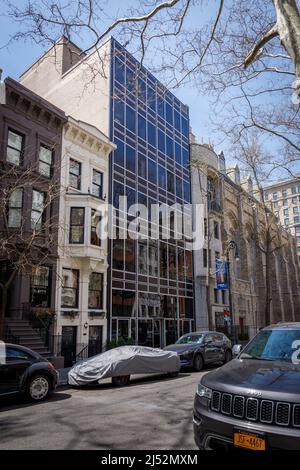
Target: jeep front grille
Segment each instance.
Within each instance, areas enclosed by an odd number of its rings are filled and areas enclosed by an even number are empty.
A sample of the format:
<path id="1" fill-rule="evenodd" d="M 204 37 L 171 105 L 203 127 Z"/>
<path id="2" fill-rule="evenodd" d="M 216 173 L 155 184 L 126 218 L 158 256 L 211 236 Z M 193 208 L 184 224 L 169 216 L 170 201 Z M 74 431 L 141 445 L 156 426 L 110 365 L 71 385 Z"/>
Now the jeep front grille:
<path id="1" fill-rule="evenodd" d="M 260 422 L 266 424 L 274 424 L 282 426 L 300 427 L 300 404 L 293 405 L 285 402 L 278 402 L 257 398 L 241 396 L 228 393 L 224 393 L 217 391 L 212 392 L 211 407 L 212 411 L 240 419 L 244 419 L 255 422 Z"/>

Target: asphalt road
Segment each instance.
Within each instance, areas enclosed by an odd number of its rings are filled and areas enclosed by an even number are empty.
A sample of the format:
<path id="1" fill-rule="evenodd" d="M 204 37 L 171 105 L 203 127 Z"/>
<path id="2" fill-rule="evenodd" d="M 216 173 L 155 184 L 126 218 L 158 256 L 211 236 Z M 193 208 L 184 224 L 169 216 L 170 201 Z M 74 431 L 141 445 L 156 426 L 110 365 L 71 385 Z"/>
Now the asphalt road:
<path id="1" fill-rule="evenodd" d="M 192 414 L 193 400 L 197 384 L 204 372 L 199 373 L 191 372 L 181 374 L 176 378 L 169 378 L 165 376 L 134 377 L 129 387 L 116 388 L 108 381 L 99 385 L 83 389 L 60 389 L 47 401 L 35 404 L 26 403 L 19 399 L 12 399 L 0 402 L 0 449 L 100 449 L 104 450 L 123 449 L 162 449 L 167 450 L 196 449 L 193 438 L 192 423 Z"/>

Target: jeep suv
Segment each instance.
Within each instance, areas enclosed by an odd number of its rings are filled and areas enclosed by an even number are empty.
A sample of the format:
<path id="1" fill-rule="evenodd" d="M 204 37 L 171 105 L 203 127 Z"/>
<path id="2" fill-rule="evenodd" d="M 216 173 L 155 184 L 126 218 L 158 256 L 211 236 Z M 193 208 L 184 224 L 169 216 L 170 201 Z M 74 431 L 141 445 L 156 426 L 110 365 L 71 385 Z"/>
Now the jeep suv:
<path id="1" fill-rule="evenodd" d="M 194 430 L 195 442 L 200 449 L 231 449 L 229 448 L 260 450 L 300 450 L 300 323 L 282 323 L 264 328 L 241 350 L 236 358 L 227 364 L 203 376 L 199 383 L 194 402 Z"/>

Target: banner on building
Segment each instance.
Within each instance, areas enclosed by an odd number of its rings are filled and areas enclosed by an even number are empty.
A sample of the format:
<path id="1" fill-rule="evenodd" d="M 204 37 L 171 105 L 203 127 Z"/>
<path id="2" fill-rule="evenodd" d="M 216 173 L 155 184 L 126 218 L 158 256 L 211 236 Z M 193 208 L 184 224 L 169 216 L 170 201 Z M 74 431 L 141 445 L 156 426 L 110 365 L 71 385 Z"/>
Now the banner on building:
<path id="1" fill-rule="evenodd" d="M 227 261 L 216 259 L 216 279 L 217 289 L 222 290 L 227 289 L 229 288 L 228 275 L 228 265 Z"/>

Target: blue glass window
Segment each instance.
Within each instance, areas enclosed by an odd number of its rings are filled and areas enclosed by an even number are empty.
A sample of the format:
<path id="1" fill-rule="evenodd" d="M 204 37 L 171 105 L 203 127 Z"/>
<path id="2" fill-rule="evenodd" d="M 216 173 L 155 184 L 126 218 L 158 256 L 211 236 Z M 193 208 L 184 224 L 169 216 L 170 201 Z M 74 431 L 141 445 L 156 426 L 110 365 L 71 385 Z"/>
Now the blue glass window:
<path id="1" fill-rule="evenodd" d="M 157 183 L 156 168 L 156 163 L 153 161 L 149 159 L 148 162 L 148 179 L 151 183 L 155 184 Z"/>
<path id="2" fill-rule="evenodd" d="M 126 193 L 125 193 L 127 197 L 127 210 L 136 202 L 135 197 L 136 199 L 136 193 L 132 188 L 126 187 Z"/>
<path id="3" fill-rule="evenodd" d="M 154 125 L 149 122 L 148 123 L 148 141 L 152 146 L 156 147 L 156 129 Z"/>
<path id="4" fill-rule="evenodd" d="M 122 101 L 118 100 L 116 100 L 114 104 L 115 116 L 114 116 L 116 121 L 123 125 L 124 125 L 124 104 Z"/>
<path id="5" fill-rule="evenodd" d="M 159 165 L 158 168 L 159 188 L 160 187 L 164 189 L 166 188 L 166 172 L 165 168 Z"/>
<path id="6" fill-rule="evenodd" d="M 173 111 L 172 106 L 168 103 L 166 101 L 166 120 L 169 124 L 173 125 Z"/>
<path id="7" fill-rule="evenodd" d="M 167 188 L 168 192 L 174 193 L 174 174 L 169 171 L 167 171 Z"/>
<path id="8" fill-rule="evenodd" d="M 184 199 L 186 202 L 190 202 L 190 185 L 189 183 L 184 181 Z"/>
<path id="9" fill-rule="evenodd" d="M 181 120 L 182 130 L 182 134 L 188 138 L 188 123 L 187 119 L 186 119 L 182 116 Z"/>
<path id="10" fill-rule="evenodd" d="M 135 133 L 136 128 L 135 119 L 135 111 L 127 105 L 126 108 L 126 126 L 128 129 L 134 133 Z"/>
<path id="11" fill-rule="evenodd" d="M 141 177 L 146 179 L 147 177 L 147 176 L 146 157 L 139 153 L 138 156 L 138 175 Z"/>
<path id="12" fill-rule="evenodd" d="M 140 77 L 138 80 L 138 95 L 139 99 L 145 103 L 146 99 L 146 84 Z"/>
<path id="13" fill-rule="evenodd" d="M 145 140 L 146 140 L 146 121 L 142 116 L 138 115 L 138 136 Z"/>
<path id="14" fill-rule="evenodd" d="M 167 156 L 168 156 L 172 158 L 174 154 L 173 149 L 173 140 L 168 136 L 166 136 L 166 152 Z"/>
<path id="15" fill-rule="evenodd" d="M 156 109 L 156 96 L 155 92 L 152 88 L 148 87 L 147 90 L 147 103 L 148 107 L 150 107 L 155 113 Z"/>
<path id="16" fill-rule="evenodd" d="M 189 151 L 187 149 L 183 148 L 182 151 L 183 162 L 183 166 L 188 167 L 189 163 Z"/>
<path id="17" fill-rule="evenodd" d="M 182 199 L 182 182 L 181 178 L 177 177 L 176 178 L 176 195 L 180 198 Z"/>
<path id="18" fill-rule="evenodd" d="M 126 169 L 131 171 L 134 172 L 136 171 L 135 166 L 135 149 L 127 145 L 126 146 Z"/>
<path id="19" fill-rule="evenodd" d="M 117 149 L 114 152 L 114 162 L 120 165 L 120 166 L 124 166 L 124 144 L 121 140 L 117 139 L 116 138 L 114 143 L 117 145 Z"/>
<path id="20" fill-rule="evenodd" d="M 158 130 L 158 149 L 163 153 L 165 153 L 165 133 L 160 130 Z"/>
<path id="21" fill-rule="evenodd" d="M 181 155 L 181 145 L 179 143 L 175 142 L 175 155 L 176 161 L 180 164 L 182 164 Z"/>
<path id="22" fill-rule="evenodd" d="M 165 118 L 165 103 L 163 98 L 159 96 L 157 96 L 157 102 L 158 114 L 163 118 Z"/>
<path id="23" fill-rule="evenodd" d="M 180 113 L 179 115 L 178 111 L 174 110 L 174 118 L 176 131 L 177 129 L 180 133 L 181 126 L 180 123 L 181 125 Z"/>
<path id="24" fill-rule="evenodd" d="M 113 199 L 113 204 L 115 208 L 119 208 L 119 197 L 124 195 L 124 186 L 121 184 L 117 182 L 114 182 Z"/>
<path id="25" fill-rule="evenodd" d="M 116 57 L 115 58 L 115 77 L 118 82 L 122 84 L 126 83 L 125 82 L 125 66 L 121 60 Z"/>
<path id="26" fill-rule="evenodd" d="M 133 71 L 129 68 L 127 66 L 126 71 L 126 84 L 128 91 L 133 92 L 135 89 L 135 75 Z"/>

